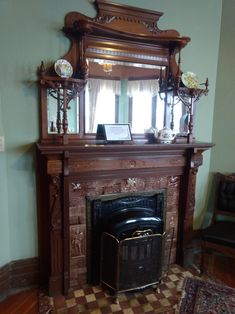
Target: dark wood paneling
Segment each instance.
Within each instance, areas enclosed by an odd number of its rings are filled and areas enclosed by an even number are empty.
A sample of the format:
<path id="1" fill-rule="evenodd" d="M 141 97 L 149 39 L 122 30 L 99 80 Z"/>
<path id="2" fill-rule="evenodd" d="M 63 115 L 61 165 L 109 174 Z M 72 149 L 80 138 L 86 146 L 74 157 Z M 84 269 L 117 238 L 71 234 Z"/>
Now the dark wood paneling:
<path id="1" fill-rule="evenodd" d="M 10 264 L 8 264 L 0 268 L 0 302 L 3 299 L 9 294 L 10 290 Z"/>
<path id="2" fill-rule="evenodd" d="M 0 301 L 10 294 L 14 293 L 14 292 L 22 290 L 27 289 L 34 286 L 38 286 L 39 265 L 37 256 L 36 258 L 31 258 L 13 261 L 4 266 L 0 268 Z"/>

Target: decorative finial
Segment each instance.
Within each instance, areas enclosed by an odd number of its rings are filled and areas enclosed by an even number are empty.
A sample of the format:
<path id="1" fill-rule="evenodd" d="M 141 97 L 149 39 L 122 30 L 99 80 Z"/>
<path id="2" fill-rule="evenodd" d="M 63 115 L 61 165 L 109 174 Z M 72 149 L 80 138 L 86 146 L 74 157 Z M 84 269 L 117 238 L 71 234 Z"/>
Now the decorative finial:
<path id="1" fill-rule="evenodd" d="M 45 66 L 43 61 L 41 61 L 40 69 L 39 67 L 40 72 L 45 72 Z"/>

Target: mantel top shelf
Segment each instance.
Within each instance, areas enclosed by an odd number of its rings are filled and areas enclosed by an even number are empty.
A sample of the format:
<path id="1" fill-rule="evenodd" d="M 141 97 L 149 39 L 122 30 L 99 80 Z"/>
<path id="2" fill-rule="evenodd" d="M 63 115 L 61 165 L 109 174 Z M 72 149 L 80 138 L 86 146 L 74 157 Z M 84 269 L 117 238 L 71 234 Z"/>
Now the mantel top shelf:
<path id="1" fill-rule="evenodd" d="M 213 143 L 201 142 L 189 143 L 155 144 L 151 144 L 144 142 L 133 142 L 135 143 L 115 144 L 99 144 L 91 143 L 87 144 L 81 143 L 57 144 L 37 144 L 37 148 L 44 154 L 49 153 L 63 153 L 67 151 L 70 152 L 84 153 L 89 152 L 102 152 L 113 153 L 117 152 L 122 153 L 128 153 L 139 152 L 143 153 L 145 152 L 172 151 L 198 150 L 198 149 L 203 151 L 209 149 L 215 145 Z"/>

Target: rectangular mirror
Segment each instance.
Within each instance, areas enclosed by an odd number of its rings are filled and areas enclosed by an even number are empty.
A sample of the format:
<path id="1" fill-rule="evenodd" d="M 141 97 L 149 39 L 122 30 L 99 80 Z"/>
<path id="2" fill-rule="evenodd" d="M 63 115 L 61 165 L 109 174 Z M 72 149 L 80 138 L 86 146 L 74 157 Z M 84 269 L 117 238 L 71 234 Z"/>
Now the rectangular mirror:
<path id="1" fill-rule="evenodd" d="M 122 61 L 93 58 L 89 58 L 89 76 L 88 83 L 86 87 L 85 98 L 85 113 L 86 117 L 85 124 L 85 133 L 95 133 L 97 128 L 97 124 L 112 123 L 129 123 L 131 126 L 132 133 L 139 134 L 143 134 L 145 130 L 151 126 L 155 127 L 162 128 L 164 123 L 165 107 L 164 101 L 160 99 L 158 81 L 160 69 L 165 74 L 166 67 L 153 64 L 128 62 Z"/>
<path id="2" fill-rule="evenodd" d="M 88 58 L 89 70 L 89 77 L 85 92 L 85 134 L 92 134 L 96 132 L 98 124 L 113 123 L 130 123 L 132 134 L 142 134 L 151 127 L 161 129 L 165 126 L 170 128 L 173 124 L 175 132 L 181 132 L 180 120 L 184 112 L 184 107 L 181 102 L 177 102 L 172 108 L 172 100 L 169 95 L 167 100 L 159 96 L 159 78 L 160 72 L 164 78 L 166 71 L 166 66 L 162 66 L 154 64 L 128 62 L 106 59 Z"/>
<path id="3" fill-rule="evenodd" d="M 60 133 L 62 132 L 62 122 L 63 110 L 63 106 L 62 102 L 58 96 L 54 97 L 50 90 L 48 90 L 47 101 L 47 113 L 48 119 L 47 117 L 48 125 L 48 134 L 53 134 Z M 79 97 L 78 97 L 71 99 L 68 104 L 67 116 L 68 130 L 67 129 L 68 134 L 75 134 L 79 133 Z M 61 130 L 61 131 L 58 132 L 58 130 Z"/>

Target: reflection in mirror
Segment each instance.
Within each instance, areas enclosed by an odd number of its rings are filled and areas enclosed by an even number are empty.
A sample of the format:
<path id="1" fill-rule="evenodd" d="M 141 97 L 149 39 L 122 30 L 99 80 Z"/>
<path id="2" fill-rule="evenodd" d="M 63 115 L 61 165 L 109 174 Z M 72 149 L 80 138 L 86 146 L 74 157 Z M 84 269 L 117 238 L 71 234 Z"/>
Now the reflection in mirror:
<path id="1" fill-rule="evenodd" d="M 110 123 L 117 123 L 116 114 L 117 111 L 116 108 L 118 104 L 118 97 L 120 94 L 120 80 L 92 79 L 91 77 L 88 81 L 85 93 L 85 113 L 86 119 L 85 123 L 86 127 L 85 132 L 88 133 L 95 133 L 97 128 L 97 124 Z"/>
<path id="2" fill-rule="evenodd" d="M 95 133 L 97 129 L 97 124 L 110 123 L 130 123 L 132 134 L 143 134 L 151 125 L 155 128 L 161 129 L 165 126 L 169 127 L 172 116 L 175 122 L 174 127 L 177 132 L 179 131 L 179 123 L 182 112 L 182 107 L 181 103 L 174 106 L 173 111 L 170 105 L 165 105 L 166 101 L 160 98 L 159 93 L 158 79 L 160 68 L 163 72 L 167 69 L 162 66 L 148 64 L 144 64 L 100 59 L 93 59 L 89 58 L 89 78 L 85 93 L 85 133 Z"/>
<path id="3" fill-rule="evenodd" d="M 183 133 L 185 132 L 183 122 L 183 118 L 185 118 L 185 114 L 187 115 L 185 110 L 185 106 L 183 104 L 177 96 L 173 96 L 170 92 L 168 95 L 164 95 L 164 100 L 166 104 L 165 107 L 165 121 L 164 126 L 173 130 L 177 133 Z"/>
<path id="4" fill-rule="evenodd" d="M 61 133 L 62 131 L 62 115 L 63 107 L 61 102 L 60 99 L 56 99 L 52 94 L 48 92 L 47 99 L 47 103 L 48 105 L 47 110 L 48 120 L 47 118 L 48 124 L 48 132 L 49 134 L 56 133 Z M 72 99 L 71 99 L 68 104 L 67 118 L 68 122 L 68 133 L 73 134 L 75 134 L 79 132 L 79 98 L 77 97 Z"/>

